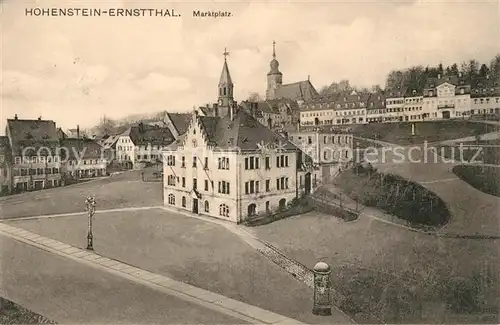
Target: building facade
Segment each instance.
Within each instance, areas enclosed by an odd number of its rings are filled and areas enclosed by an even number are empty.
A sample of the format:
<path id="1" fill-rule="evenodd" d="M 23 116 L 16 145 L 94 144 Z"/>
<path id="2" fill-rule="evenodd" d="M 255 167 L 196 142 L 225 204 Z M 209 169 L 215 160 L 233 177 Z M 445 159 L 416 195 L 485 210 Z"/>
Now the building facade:
<path id="1" fill-rule="evenodd" d="M 237 106 L 233 96 L 233 85 L 229 75 L 229 70 L 225 59 L 219 87 L 219 99 L 218 112 L 213 116 L 203 116 L 197 111 L 193 112 L 192 119 L 187 132 L 177 140 L 163 152 L 164 166 L 164 205 L 178 209 L 224 219 L 239 223 L 253 216 L 282 209 L 302 192 L 310 192 L 313 188 L 313 168 L 304 163 L 301 151 L 285 138 L 273 132 L 244 109 Z M 300 186 L 300 175 L 304 180 L 304 185 Z"/>
<path id="2" fill-rule="evenodd" d="M 12 167 L 12 192 L 16 193 L 34 190 L 40 190 L 46 188 L 61 186 L 61 165 L 59 151 L 59 141 L 55 121 L 38 119 L 34 120 L 18 119 L 16 114 L 15 119 L 7 119 L 6 133 L 11 151 Z"/>

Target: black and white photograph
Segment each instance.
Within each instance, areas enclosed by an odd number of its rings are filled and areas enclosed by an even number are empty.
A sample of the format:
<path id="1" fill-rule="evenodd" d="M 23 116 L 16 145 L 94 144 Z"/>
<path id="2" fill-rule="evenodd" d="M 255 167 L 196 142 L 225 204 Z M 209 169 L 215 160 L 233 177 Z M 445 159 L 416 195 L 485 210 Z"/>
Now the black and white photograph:
<path id="1" fill-rule="evenodd" d="M 268 0 L 188 0 L 0 0 L 0 324 L 311 324 L 500 324 L 500 0 L 427 0 Z"/>

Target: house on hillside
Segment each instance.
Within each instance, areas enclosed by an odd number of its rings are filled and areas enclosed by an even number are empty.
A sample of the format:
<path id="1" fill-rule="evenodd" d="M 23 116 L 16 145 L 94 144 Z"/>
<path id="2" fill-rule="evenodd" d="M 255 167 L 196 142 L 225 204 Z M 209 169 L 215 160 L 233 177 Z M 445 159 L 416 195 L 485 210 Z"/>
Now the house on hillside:
<path id="1" fill-rule="evenodd" d="M 12 171 L 12 191 L 16 193 L 26 191 L 37 190 L 61 185 L 61 177 L 60 170 L 61 166 L 59 152 L 58 153 L 59 141 L 55 122 L 50 120 L 43 120 L 39 117 L 37 120 L 19 119 L 16 114 L 14 119 L 7 119 L 6 133 L 11 151 L 11 155 L 13 160 Z"/>

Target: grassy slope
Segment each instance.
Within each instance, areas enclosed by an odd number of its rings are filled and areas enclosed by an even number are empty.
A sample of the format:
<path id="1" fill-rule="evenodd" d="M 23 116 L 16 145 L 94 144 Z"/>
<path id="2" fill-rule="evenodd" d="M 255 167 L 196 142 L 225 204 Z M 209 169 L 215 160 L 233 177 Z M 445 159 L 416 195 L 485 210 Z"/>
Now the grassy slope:
<path id="1" fill-rule="evenodd" d="M 498 126 L 484 124 L 482 123 L 459 120 L 450 120 L 446 121 L 422 122 L 415 123 L 415 136 L 412 137 L 411 128 L 412 122 L 388 123 L 377 123 L 362 125 L 353 125 L 353 134 L 360 137 L 376 139 L 392 143 L 404 145 L 415 143 L 422 143 L 426 141 L 430 142 L 461 138 L 469 136 L 473 136 L 478 133 L 482 134 L 499 130 Z"/>
<path id="2" fill-rule="evenodd" d="M 499 197 L 500 197 L 500 167 L 480 166 L 462 165 L 453 167 L 453 172 L 461 179 L 466 182 L 470 185 L 479 190 L 485 193 Z"/>
<path id="3" fill-rule="evenodd" d="M 55 322 L 51 321 L 42 316 L 22 307 L 22 306 L 1 297 L 0 298 L 0 324 L 56 324 Z"/>

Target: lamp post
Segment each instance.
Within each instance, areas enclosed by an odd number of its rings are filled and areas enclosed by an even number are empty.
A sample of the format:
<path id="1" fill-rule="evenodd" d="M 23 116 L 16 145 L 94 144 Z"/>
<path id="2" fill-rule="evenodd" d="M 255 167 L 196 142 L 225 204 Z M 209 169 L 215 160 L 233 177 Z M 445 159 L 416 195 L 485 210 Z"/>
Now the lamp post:
<path id="1" fill-rule="evenodd" d="M 88 196 L 85 202 L 85 209 L 88 213 L 89 218 L 88 223 L 87 247 L 87 250 L 93 250 L 93 241 L 92 224 L 92 220 L 93 216 L 95 213 L 95 204 L 96 206 L 95 200 L 95 196 Z"/>

